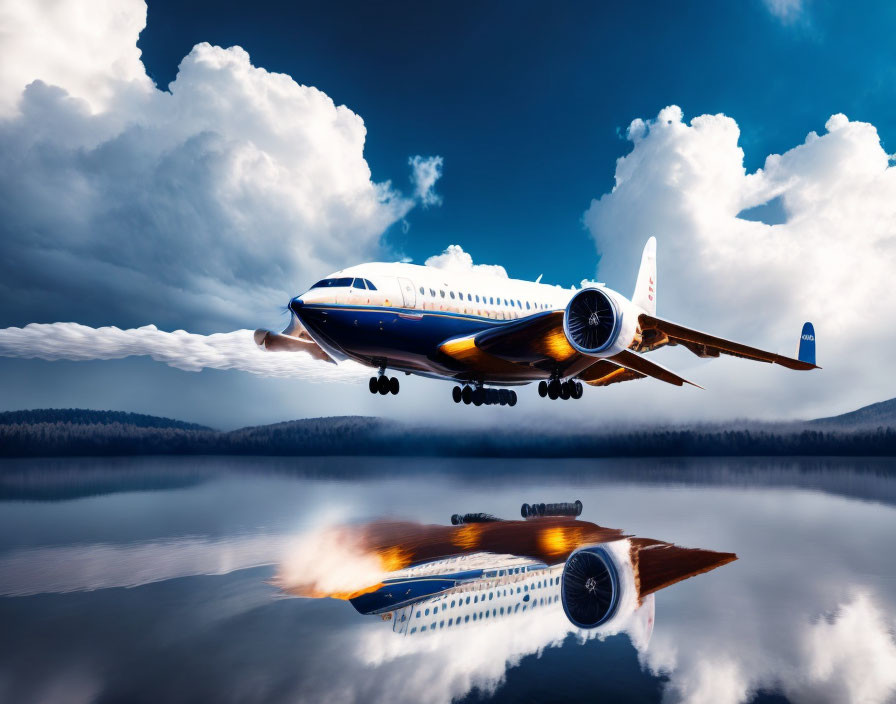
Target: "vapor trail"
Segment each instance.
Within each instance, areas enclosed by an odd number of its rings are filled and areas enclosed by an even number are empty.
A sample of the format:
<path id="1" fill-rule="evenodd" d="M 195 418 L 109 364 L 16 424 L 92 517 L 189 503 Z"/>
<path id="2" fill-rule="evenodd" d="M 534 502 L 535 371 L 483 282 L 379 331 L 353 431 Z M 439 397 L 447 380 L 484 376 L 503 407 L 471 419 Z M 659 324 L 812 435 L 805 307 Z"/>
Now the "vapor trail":
<path id="1" fill-rule="evenodd" d="M 189 333 L 183 330 L 167 332 L 150 325 L 134 329 L 122 329 L 115 327 L 94 328 L 75 323 L 53 323 L 49 324 L 30 324 L 22 328 L 0 329 L 0 356 L 22 358 L 37 358 L 51 361 L 64 360 L 79 361 L 117 359 L 133 356 L 148 356 L 155 360 L 185 371 L 200 371 L 204 369 L 235 369 L 263 376 L 292 377 L 330 381 L 355 381 L 369 374 L 359 363 L 347 362 L 336 365 L 319 361 L 302 352 L 273 352 L 261 350 L 254 342 L 252 330 L 243 330 L 205 335 Z"/>

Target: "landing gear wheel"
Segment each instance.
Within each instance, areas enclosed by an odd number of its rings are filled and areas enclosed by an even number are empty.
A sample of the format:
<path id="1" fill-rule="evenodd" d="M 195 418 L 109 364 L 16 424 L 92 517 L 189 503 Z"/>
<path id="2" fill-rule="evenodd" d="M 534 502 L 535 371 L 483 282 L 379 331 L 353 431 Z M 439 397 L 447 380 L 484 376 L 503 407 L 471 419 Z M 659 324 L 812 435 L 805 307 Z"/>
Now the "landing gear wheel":
<path id="1" fill-rule="evenodd" d="M 499 402 L 501 406 L 509 404 L 509 394 L 508 390 L 504 389 L 500 389 L 498 393 L 499 393 Z"/>
<path id="2" fill-rule="evenodd" d="M 388 394 L 390 390 L 390 385 L 389 378 L 384 375 L 379 377 L 377 381 L 377 389 L 380 395 L 384 395 Z"/>
<path id="3" fill-rule="evenodd" d="M 463 403 L 468 405 L 472 402 L 473 390 L 468 386 L 464 386 L 461 394 Z"/>
<path id="4" fill-rule="evenodd" d="M 560 398 L 563 400 L 567 400 L 571 397 L 570 388 L 570 382 L 563 382 L 560 386 Z"/>
<path id="5" fill-rule="evenodd" d="M 543 398 L 548 395 L 548 383 L 543 380 L 538 383 L 538 390 L 539 396 Z"/>
<path id="6" fill-rule="evenodd" d="M 554 378 L 548 385 L 547 391 L 548 395 L 551 400 L 555 400 L 559 397 L 560 393 L 560 382 Z"/>
<path id="7" fill-rule="evenodd" d="M 517 395 L 515 391 L 511 390 L 510 392 L 509 390 L 509 396 L 508 405 L 512 407 L 516 405 L 517 401 Z"/>
<path id="8" fill-rule="evenodd" d="M 398 378 L 392 377 L 389 381 L 389 391 L 394 395 L 398 395 L 400 387 Z"/>
<path id="9" fill-rule="evenodd" d="M 497 405 L 499 398 L 498 389 L 487 389 L 487 403 L 490 405 Z"/>
<path id="10" fill-rule="evenodd" d="M 378 381 L 376 377 L 371 377 L 369 380 L 369 389 L 372 394 L 378 393 Z"/>
<path id="11" fill-rule="evenodd" d="M 452 390 L 452 397 L 455 403 L 460 403 L 462 399 L 462 391 L 459 386 L 455 386 Z"/>
<path id="12" fill-rule="evenodd" d="M 472 403 L 477 407 L 482 405 L 485 399 L 485 391 L 481 388 L 476 388 L 472 393 Z"/>
<path id="13" fill-rule="evenodd" d="M 571 386 L 571 395 L 573 399 L 578 399 L 582 398 L 583 394 L 583 386 L 581 382 L 570 382 Z"/>

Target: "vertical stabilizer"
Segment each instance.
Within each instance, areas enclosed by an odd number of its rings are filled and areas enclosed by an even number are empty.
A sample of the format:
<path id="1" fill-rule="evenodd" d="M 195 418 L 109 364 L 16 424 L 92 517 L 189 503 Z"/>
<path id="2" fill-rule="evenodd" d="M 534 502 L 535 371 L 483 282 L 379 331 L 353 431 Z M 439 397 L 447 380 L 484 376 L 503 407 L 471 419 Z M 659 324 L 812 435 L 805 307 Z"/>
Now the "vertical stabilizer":
<path id="1" fill-rule="evenodd" d="M 799 343 L 797 356 L 798 360 L 814 365 L 816 364 L 816 343 L 814 325 L 810 322 L 806 322 L 802 329 Z"/>
<path id="2" fill-rule="evenodd" d="M 633 295 L 631 301 L 652 316 L 656 316 L 656 290 L 657 286 L 656 253 L 656 237 L 650 237 L 644 247 L 641 263 Z"/>

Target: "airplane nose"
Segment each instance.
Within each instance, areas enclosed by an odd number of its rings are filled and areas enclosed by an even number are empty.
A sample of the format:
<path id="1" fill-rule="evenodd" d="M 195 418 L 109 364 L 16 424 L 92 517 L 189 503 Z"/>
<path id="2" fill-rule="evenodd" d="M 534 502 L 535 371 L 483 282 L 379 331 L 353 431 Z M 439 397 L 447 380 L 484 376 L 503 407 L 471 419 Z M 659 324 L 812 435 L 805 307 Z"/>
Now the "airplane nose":
<path id="1" fill-rule="evenodd" d="M 292 311 L 298 314 L 300 310 L 303 306 L 304 302 L 301 297 L 296 297 L 291 300 L 289 307 Z"/>

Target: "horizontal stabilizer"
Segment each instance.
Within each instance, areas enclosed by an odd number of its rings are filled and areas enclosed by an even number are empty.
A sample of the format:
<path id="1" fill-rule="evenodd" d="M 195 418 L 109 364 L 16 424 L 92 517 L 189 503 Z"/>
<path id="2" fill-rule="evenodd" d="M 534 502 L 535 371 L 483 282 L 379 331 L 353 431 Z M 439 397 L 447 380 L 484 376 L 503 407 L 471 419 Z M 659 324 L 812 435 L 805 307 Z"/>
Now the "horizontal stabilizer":
<path id="1" fill-rule="evenodd" d="M 639 373 L 643 375 L 652 377 L 673 385 L 680 386 L 686 383 L 701 389 L 704 388 L 682 377 L 668 369 L 630 350 L 625 350 L 609 358 L 609 360 L 622 367 Z"/>

